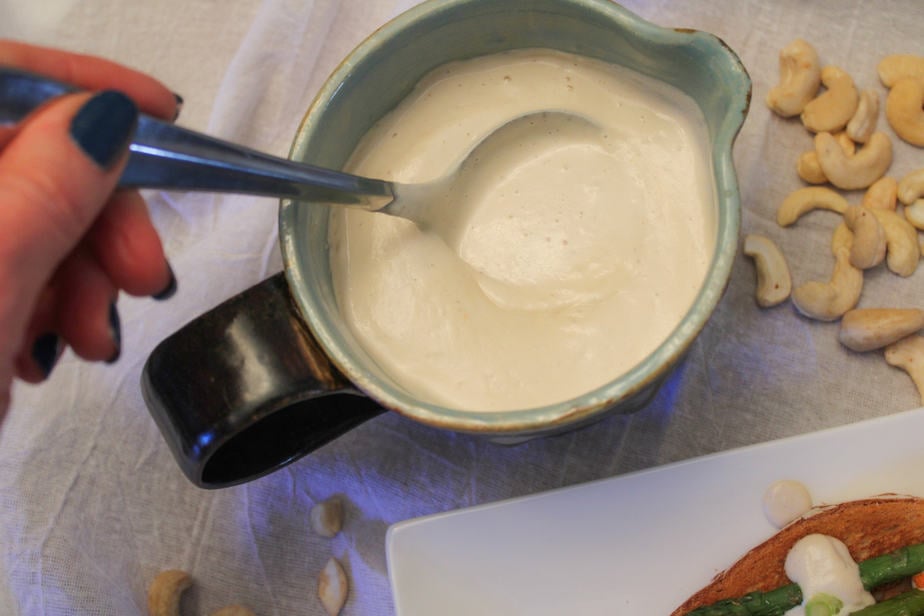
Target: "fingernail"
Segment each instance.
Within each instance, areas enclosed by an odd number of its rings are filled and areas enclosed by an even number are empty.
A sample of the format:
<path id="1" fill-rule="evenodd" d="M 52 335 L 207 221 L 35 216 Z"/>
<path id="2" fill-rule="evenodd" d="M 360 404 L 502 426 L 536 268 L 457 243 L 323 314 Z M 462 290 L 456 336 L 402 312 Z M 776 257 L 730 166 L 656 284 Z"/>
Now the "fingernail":
<path id="1" fill-rule="evenodd" d="M 180 114 L 184 104 L 184 100 L 182 96 L 174 92 L 174 96 L 176 101 L 175 114 L 173 118 L 173 122 L 177 120 Z"/>
<path id="2" fill-rule="evenodd" d="M 115 349 L 114 354 L 105 362 L 109 364 L 115 363 L 119 359 L 121 351 L 121 330 L 120 319 L 116 307 L 115 302 L 110 304 L 109 313 L 109 319 L 110 333 Z"/>
<path id="3" fill-rule="evenodd" d="M 162 301 L 170 298 L 177 292 L 177 281 L 173 269 L 168 262 L 167 266 L 169 274 L 169 282 L 163 290 L 152 296 L 153 300 Z"/>
<path id="4" fill-rule="evenodd" d="M 46 333 L 36 338 L 32 347 L 32 357 L 41 370 L 45 378 L 49 376 L 57 361 L 59 354 L 59 349 L 60 339 L 55 333 Z"/>
<path id="5" fill-rule="evenodd" d="M 70 130 L 71 136 L 83 151 L 99 166 L 104 169 L 110 166 L 128 146 L 137 122 L 138 110 L 133 101 L 120 92 L 110 90 L 98 93 L 83 105 L 72 120 Z"/>

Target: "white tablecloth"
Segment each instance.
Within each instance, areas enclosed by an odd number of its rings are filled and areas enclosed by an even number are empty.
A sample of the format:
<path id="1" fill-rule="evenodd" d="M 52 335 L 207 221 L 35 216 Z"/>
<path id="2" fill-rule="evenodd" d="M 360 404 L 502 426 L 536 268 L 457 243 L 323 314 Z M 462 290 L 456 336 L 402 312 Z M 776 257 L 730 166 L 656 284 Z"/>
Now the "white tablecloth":
<path id="1" fill-rule="evenodd" d="M 384 414 L 280 472 L 239 487 L 216 491 L 197 490 L 182 476 L 143 403 L 139 389 L 140 368 L 155 344 L 196 315 L 280 269 L 276 232 L 276 202 L 270 199 L 151 193 L 148 201 L 179 281 L 179 293 L 167 303 L 122 297 L 123 353 L 117 365 L 87 365 L 66 354 L 46 385 L 15 387 L 13 407 L 0 436 L 0 614 L 141 614 L 148 582 L 162 568 L 186 568 L 196 581 L 183 603 L 184 614 L 204 614 L 230 603 L 248 604 L 259 614 L 323 614 L 316 596 L 316 576 L 331 554 L 341 559 L 353 583 L 344 614 L 392 614 L 384 547 L 386 527 L 399 520 L 609 476 L 712 452 L 918 407 L 919 398 L 907 375 L 885 364 L 880 353 L 856 355 L 838 345 L 835 326 L 799 318 L 789 304 L 763 312 L 753 303 L 753 264 L 740 257 L 718 312 L 650 407 L 632 416 L 614 417 L 575 433 L 508 448 L 418 425 L 392 414 Z M 91 0 L 0 1 L 0 35 L 105 56 L 154 74 L 186 99 L 180 124 L 284 156 L 303 113 L 328 74 L 352 47 L 414 0 Z M 828 277 L 833 263 L 826 245 L 836 218 L 816 212 L 786 231 L 775 225 L 775 210 L 782 197 L 801 185 L 793 170 L 797 155 L 812 144 L 801 124 L 772 116 L 762 100 L 777 79 L 777 51 L 797 35 L 813 42 L 824 60 L 848 70 L 861 86 L 884 92 L 874 67 L 885 53 L 924 53 L 924 4 L 912 0 L 885 2 L 840 1 L 631 0 L 627 6 L 659 24 L 697 28 L 716 33 L 738 52 L 754 79 L 753 104 L 735 149 L 743 202 L 743 232 L 762 232 L 777 240 L 789 258 L 796 283 Z M 924 306 L 924 270 L 901 280 L 881 267 L 867 274 L 862 305 Z M 347 504 L 344 531 L 331 541 L 314 535 L 307 525 L 310 506 L 335 494 Z M 924 152 L 897 141 L 893 176 L 924 166 Z"/>

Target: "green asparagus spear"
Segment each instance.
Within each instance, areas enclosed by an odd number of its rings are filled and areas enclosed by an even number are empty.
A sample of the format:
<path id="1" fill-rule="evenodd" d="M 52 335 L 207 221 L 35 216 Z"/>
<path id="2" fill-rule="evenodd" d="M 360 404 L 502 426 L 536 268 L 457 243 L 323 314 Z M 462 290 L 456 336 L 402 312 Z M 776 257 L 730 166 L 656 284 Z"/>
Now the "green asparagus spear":
<path id="1" fill-rule="evenodd" d="M 924 615 L 924 591 L 918 590 L 911 590 L 890 599 L 852 613 L 852 616 L 920 616 Z"/>
<path id="2" fill-rule="evenodd" d="M 803 599 L 801 590 L 797 584 L 790 584 L 767 592 L 753 592 L 740 598 L 723 600 L 716 603 L 693 610 L 688 616 L 782 616 L 787 610 L 800 604 Z M 869 559 L 859 563 L 860 577 L 864 587 L 869 590 L 881 585 L 907 577 L 924 570 L 924 543 L 902 548 L 891 553 Z M 906 616 L 905 612 L 897 612 L 897 616 Z"/>
<path id="3" fill-rule="evenodd" d="M 908 577 L 924 570 L 924 543 L 905 547 L 885 555 L 871 558 L 859 564 L 860 574 L 864 587 L 868 590 L 883 584 Z"/>

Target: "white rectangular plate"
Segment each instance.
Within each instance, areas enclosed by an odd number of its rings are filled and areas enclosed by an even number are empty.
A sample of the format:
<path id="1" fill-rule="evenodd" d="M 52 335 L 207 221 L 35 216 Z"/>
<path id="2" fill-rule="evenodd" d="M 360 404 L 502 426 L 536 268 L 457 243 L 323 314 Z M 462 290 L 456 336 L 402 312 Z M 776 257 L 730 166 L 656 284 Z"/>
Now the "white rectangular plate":
<path id="1" fill-rule="evenodd" d="M 777 530 L 765 518 L 762 508 L 763 491 L 778 479 L 796 479 L 808 486 L 816 504 L 837 502 L 891 492 L 924 496 L 924 408 L 828 430 L 766 443 L 554 491 L 401 522 L 388 528 L 386 552 L 396 610 L 400 616 L 615 614 L 665 616 L 720 571 Z"/>

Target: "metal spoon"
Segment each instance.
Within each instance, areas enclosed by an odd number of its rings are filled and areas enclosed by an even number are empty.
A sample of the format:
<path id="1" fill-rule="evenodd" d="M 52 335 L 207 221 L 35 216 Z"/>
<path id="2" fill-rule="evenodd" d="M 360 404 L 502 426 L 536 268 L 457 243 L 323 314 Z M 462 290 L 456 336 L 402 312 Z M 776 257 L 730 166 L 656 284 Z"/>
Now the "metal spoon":
<path id="1" fill-rule="evenodd" d="M 173 125 L 141 114 L 130 150 L 130 158 L 118 184 L 123 187 L 150 188 L 259 195 L 352 206 L 408 219 L 441 235 L 451 226 L 444 223 L 437 230 L 434 223 L 442 218 L 433 211 L 437 204 L 443 213 L 453 200 L 454 186 L 481 159 L 481 155 L 502 145 L 525 137 L 526 132 L 552 133 L 565 124 L 580 131 L 599 131 L 598 127 L 587 120 L 564 112 L 550 111 L 518 117 L 500 126 L 467 154 L 457 170 L 431 183 L 405 184 L 368 178 L 280 158 Z M 18 122 L 37 107 L 52 98 L 77 91 L 74 87 L 31 73 L 4 67 L 0 69 L 0 125 Z"/>

